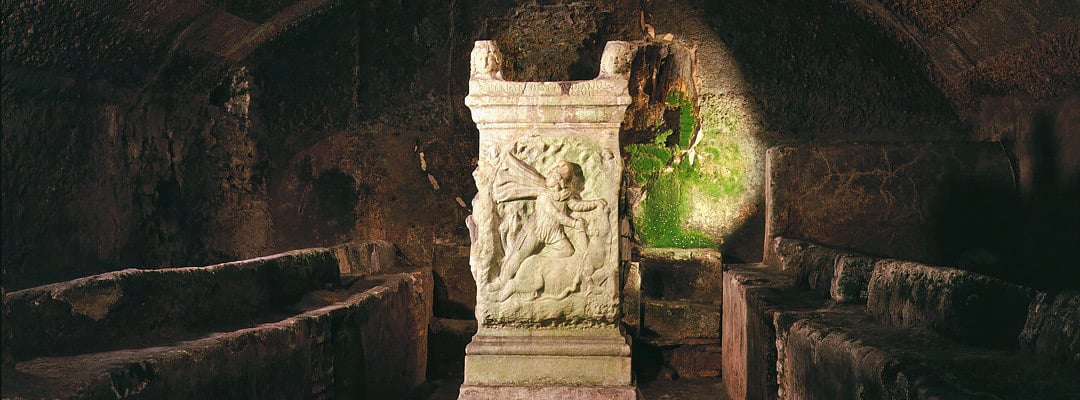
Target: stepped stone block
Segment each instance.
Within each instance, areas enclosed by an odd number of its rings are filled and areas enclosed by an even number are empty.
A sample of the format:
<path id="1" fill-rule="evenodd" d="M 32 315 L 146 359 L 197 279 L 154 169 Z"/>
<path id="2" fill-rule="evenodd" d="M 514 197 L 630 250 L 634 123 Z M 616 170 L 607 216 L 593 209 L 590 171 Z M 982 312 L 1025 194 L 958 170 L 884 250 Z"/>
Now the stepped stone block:
<path id="1" fill-rule="evenodd" d="M 239 319 L 249 318 L 296 302 L 306 293 L 338 282 L 341 265 L 357 265 L 361 262 L 351 258 L 362 253 L 349 250 L 362 246 L 351 244 L 330 248 L 305 249 L 270 256 L 203 267 L 172 268 L 152 270 L 127 269 L 8 293 L 4 298 L 10 310 L 12 354 L 19 360 L 46 355 L 54 356 L 78 354 L 82 352 L 110 350 L 119 343 L 148 342 L 190 329 L 227 326 Z"/>
<path id="2" fill-rule="evenodd" d="M 1037 294 L 1028 311 L 1028 317 L 1023 329 L 1020 334 L 1021 349 L 1052 358 L 1080 364 L 1080 292 L 1072 291 L 1067 291 L 1055 294 L 1041 293 Z"/>
<path id="3" fill-rule="evenodd" d="M 718 344 L 707 344 L 703 345 L 688 345 L 675 347 L 664 351 L 665 364 L 670 367 L 677 373 L 679 378 L 720 377 L 722 362 L 722 346 Z"/>
<path id="4" fill-rule="evenodd" d="M 355 282 L 352 286 L 309 292 L 296 304 L 249 320 L 235 319 L 233 328 L 206 332 L 185 332 L 151 346 L 136 342 L 119 343 L 112 349 L 81 354 L 37 357 L 17 362 L 14 373 L 3 373 L 2 398 L 56 398 L 79 399 L 128 398 L 168 399 L 269 398 L 367 398 L 388 399 L 407 398 L 412 389 L 424 381 L 427 359 L 427 327 L 430 317 L 431 271 L 415 271 L 371 278 L 371 285 Z M 130 326 L 143 327 L 137 320 Z"/>
<path id="5" fill-rule="evenodd" d="M 776 328 L 774 319 L 781 310 L 790 311 L 812 310 L 821 306 L 824 301 L 817 293 L 806 290 L 798 290 L 795 285 L 795 279 L 776 268 L 759 265 L 729 265 L 724 274 L 724 297 L 722 319 L 722 343 L 723 351 L 722 376 L 729 395 L 735 400 L 752 399 L 776 399 L 778 391 L 777 380 L 777 365 Z"/>
<path id="6" fill-rule="evenodd" d="M 714 342 L 720 338 L 721 316 L 721 308 L 715 305 L 694 303 L 678 301 L 667 301 L 643 299 L 643 338 L 653 344 L 664 345 Z"/>
<path id="7" fill-rule="evenodd" d="M 646 249 L 640 262 L 641 272 L 641 290 L 644 297 L 662 300 L 682 300 L 720 305 L 722 301 L 722 257 L 718 251 L 711 249 Z"/>
<path id="8" fill-rule="evenodd" d="M 936 267 L 910 262 L 890 260 L 879 264 L 874 271 L 869 286 L 869 294 L 867 306 L 869 314 L 888 325 L 897 327 L 931 329 L 962 341 L 982 346 L 1005 348 L 1017 348 L 1017 338 L 1025 323 L 1029 306 L 1035 294 L 1031 290 L 993 278 L 957 269 Z"/>
<path id="9" fill-rule="evenodd" d="M 777 237 L 772 239 L 772 243 L 775 265 L 780 269 L 793 275 L 797 281 L 820 293 L 824 296 L 829 296 L 831 284 L 834 276 L 836 259 L 840 253 L 836 250 L 799 240 Z"/>
<path id="10" fill-rule="evenodd" d="M 477 331 L 477 324 L 475 320 L 466 320 L 439 318 L 434 318 L 429 328 L 429 347 L 427 376 L 429 380 L 451 377 L 462 377 L 464 369 L 465 348 Z"/>
<path id="11" fill-rule="evenodd" d="M 865 303 L 868 296 L 868 285 L 874 269 L 881 260 L 876 258 L 849 254 L 842 254 L 836 258 L 836 263 L 834 267 L 832 281 L 830 285 L 830 294 L 832 299 L 844 303 Z"/>
<path id="12" fill-rule="evenodd" d="M 777 318 L 779 398 L 837 399 L 1073 399 L 1080 395 L 1080 371 L 1077 367 L 1028 356 L 1018 351 L 992 350 L 965 345 L 930 331 L 892 328 L 878 323 L 864 313 L 864 306 L 846 306 L 807 313 L 784 313 Z"/>
<path id="13" fill-rule="evenodd" d="M 866 399 L 897 399 L 908 398 L 909 386 L 908 377 L 900 371 L 901 361 L 884 350 L 868 346 L 841 331 L 824 330 L 813 318 L 799 318 L 789 315 L 779 317 L 778 330 L 778 366 L 779 398 Z M 866 324 L 868 320 L 860 310 L 830 316 L 852 324 Z"/>
<path id="14" fill-rule="evenodd" d="M 817 245 L 803 241 L 781 237 L 774 237 L 771 243 L 775 260 L 780 269 L 793 273 L 799 282 L 804 282 L 812 289 L 839 302 L 864 302 L 867 297 L 867 289 L 870 277 L 880 259 Z"/>
<path id="15" fill-rule="evenodd" d="M 559 331 L 530 331 L 525 329 L 501 330 L 496 335 L 481 329 L 468 346 L 465 373 L 468 386 L 493 387 L 540 386 L 559 387 L 625 387 L 632 384 L 630 369 L 630 349 L 625 344 L 625 338 L 610 333 L 611 329 L 591 329 L 570 333 Z"/>

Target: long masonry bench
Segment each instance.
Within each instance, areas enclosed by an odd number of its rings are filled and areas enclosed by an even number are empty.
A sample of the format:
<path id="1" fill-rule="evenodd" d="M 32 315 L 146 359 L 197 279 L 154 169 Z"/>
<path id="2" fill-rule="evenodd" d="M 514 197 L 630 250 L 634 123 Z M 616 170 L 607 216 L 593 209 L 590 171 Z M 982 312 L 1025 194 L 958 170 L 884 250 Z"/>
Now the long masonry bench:
<path id="1" fill-rule="evenodd" d="M 726 387 L 734 399 L 1080 399 L 1080 292 L 1044 293 L 967 271 L 890 259 L 881 259 L 779 237 L 772 242 L 777 258 L 771 264 L 726 265 L 724 276 L 723 328 L 724 356 L 723 375 Z"/>
<path id="2" fill-rule="evenodd" d="M 3 398 L 149 399 L 234 398 L 286 399 L 309 398 L 404 398 L 424 380 L 433 279 L 430 271 L 411 268 L 388 243 L 351 243 L 334 247 L 299 250 L 266 257 L 208 266 L 146 270 L 129 269 L 8 293 L 5 300 L 11 311 L 11 351 L 16 360 L 15 373 L 3 373 Z"/>

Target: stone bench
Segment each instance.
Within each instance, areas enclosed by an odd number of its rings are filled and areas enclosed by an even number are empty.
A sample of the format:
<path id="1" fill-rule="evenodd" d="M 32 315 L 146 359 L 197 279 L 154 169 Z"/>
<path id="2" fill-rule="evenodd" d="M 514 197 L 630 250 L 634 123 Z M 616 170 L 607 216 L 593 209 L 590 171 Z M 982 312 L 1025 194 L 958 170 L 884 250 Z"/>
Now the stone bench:
<path id="1" fill-rule="evenodd" d="M 779 265 L 729 266 L 724 279 L 724 380 L 734 399 L 809 398 L 942 398 L 1073 398 L 1080 394 L 1076 359 L 1080 333 L 1076 293 L 1045 294 L 974 273 L 896 260 L 879 259 L 779 237 L 773 244 Z M 838 282 L 866 282 L 841 291 Z M 866 303 L 860 298 L 856 293 L 865 293 Z"/>
<path id="2" fill-rule="evenodd" d="M 400 398 L 425 379 L 427 330 L 431 307 L 432 281 L 431 271 L 412 269 L 400 260 L 388 262 L 379 245 L 352 243 L 338 247 L 300 250 L 267 257 L 205 267 L 178 268 L 146 271 L 124 270 L 11 293 L 4 299 L 12 311 L 10 318 L 15 370 L 3 374 L 4 398 L 281 398 L 336 397 Z M 366 275 L 375 269 L 383 274 Z"/>
<path id="3" fill-rule="evenodd" d="M 957 341 L 931 331 L 890 327 L 870 317 L 862 306 L 844 306 L 819 310 L 806 314 L 783 314 L 777 321 L 778 341 L 778 398 L 791 398 L 970 399 L 1074 399 L 1080 396 L 1079 368 L 1014 350 L 988 349 Z"/>

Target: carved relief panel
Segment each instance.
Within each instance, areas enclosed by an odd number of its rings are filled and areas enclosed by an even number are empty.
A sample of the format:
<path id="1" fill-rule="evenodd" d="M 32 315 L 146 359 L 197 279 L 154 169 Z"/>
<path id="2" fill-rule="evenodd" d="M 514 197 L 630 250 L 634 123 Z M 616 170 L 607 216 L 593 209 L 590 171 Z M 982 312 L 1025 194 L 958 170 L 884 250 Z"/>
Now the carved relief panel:
<path id="1" fill-rule="evenodd" d="M 599 78 L 588 81 L 562 82 L 510 82 L 501 80 L 499 51 L 493 42 L 477 42 L 472 55 L 472 73 L 467 101 L 480 131 L 480 156 L 474 176 L 478 188 L 469 222 L 472 242 L 470 266 L 478 288 L 476 314 L 483 327 L 615 326 L 619 310 L 617 199 L 622 167 L 618 146 L 618 128 L 629 100 L 625 73 L 630 47 L 626 42 L 612 42 L 607 46 Z"/>

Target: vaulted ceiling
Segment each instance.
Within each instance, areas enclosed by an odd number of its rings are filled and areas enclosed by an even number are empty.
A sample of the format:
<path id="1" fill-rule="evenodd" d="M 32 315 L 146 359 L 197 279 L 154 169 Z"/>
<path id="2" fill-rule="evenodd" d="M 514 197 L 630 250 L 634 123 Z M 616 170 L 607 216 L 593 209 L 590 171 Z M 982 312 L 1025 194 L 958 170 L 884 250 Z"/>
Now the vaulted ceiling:
<path id="1" fill-rule="evenodd" d="M 120 82 L 156 72 L 152 66 L 164 64 L 179 51 L 195 51 L 213 54 L 227 60 L 240 61 L 261 45 L 315 15 L 343 4 L 340 0 L 278 0 L 188 1 L 166 0 L 143 1 L 115 0 L 93 5 L 70 1 L 12 1 L 4 3 L 4 62 L 67 71 L 74 78 L 108 77 Z M 1080 84 L 1080 3 L 1073 0 L 833 0 L 852 8 L 857 14 L 884 30 L 925 67 L 925 72 L 946 96 L 959 105 L 969 104 L 975 97 L 1022 92 L 1037 98 L 1058 95 Z M 649 1 L 642 1 L 642 7 L 650 7 Z"/>
<path id="2" fill-rule="evenodd" d="M 851 6 L 864 18 L 879 26 L 926 66 L 926 72 L 948 97 L 961 104 L 970 102 L 974 97 L 1022 92 L 1037 98 L 1059 95 L 1080 85 L 1080 3 L 1072 0 L 838 0 Z"/>

